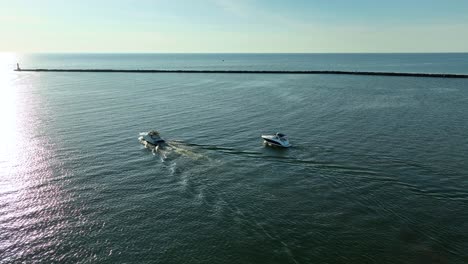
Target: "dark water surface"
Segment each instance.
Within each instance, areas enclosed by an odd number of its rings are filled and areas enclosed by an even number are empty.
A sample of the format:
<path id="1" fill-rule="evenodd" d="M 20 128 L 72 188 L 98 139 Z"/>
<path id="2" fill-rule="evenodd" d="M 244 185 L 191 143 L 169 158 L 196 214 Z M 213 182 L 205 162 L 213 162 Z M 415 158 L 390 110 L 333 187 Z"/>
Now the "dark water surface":
<path id="1" fill-rule="evenodd" d="M 147 68 L 233 69 L 336 70 L 362 70 L 451 73 L 468 73 L 468 54 L 353 54 L 273 55 L 213 54 L 207 55 L 45 54 L 39 55 L 5 55 L 0 73 L 0 103 L 2 128 L 0 139 L 0 263 L 30 262 L 109 263 L 468 263 L 468 136 L 468 80 L 404 77 L 297 75 L 64 73 L 15 73 L 10 70 L 17 60 L 30 67 L 74 68 L 88 65 L 92 68 Z M 157 128 L 171 146 L 163 154 L 154 154 L 137 142 L 138 133 Z M 293 147 L 285 150 L 264 147 L 259 135 L 278 131 L 288 134 Z"/>

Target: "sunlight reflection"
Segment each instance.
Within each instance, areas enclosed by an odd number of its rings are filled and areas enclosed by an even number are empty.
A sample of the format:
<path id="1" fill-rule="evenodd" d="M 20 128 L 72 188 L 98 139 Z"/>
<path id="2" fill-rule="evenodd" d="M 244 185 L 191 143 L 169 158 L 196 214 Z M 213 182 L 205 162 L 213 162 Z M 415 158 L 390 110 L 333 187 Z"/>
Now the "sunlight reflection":
<path id="1" fill-rule="evenodd" d="M 11 68 L 16 62 L 16 55 L 12 53 L 0 53 L 0 136 L 0 175 L 7 177 L 13 172 L 18 155 L 18 151 L 16 145 L 17 140 L 18 122 L 17 89 L 15 89 L 14 81 L 17 74 Z M 11 183 L 7 178 L 0 181 L 0 193 L 8 192 L 12 191 L 13 187 Z"/>
<path id="2" fill-rule="evenodd" d="M 47 113 L 39 92 L 41 85 L 41 74 L 15 72 L 18 55 L 0 53 L 0 197 L 0 229 L 5 234 L 0 242 L 0 252 L 8 252 L 9 262 L 25 262 L 18 259 L 31 259 L 32 256 L 36 256 L 38 251 L 43 250 L 50 252 L 50 247 L 56 247 L 60 242 L 50 243 L 50 237 L 58 237 L 62 229 L 67 227 L 69 212 L 68 206 L 72 197 L 62 188 L 64 181 L 50 183 L 53 179 L 67 173 L 65 169 L 55 166 L 53 155 L 53 145 L 41 125 Z M 26 233 L 22 230 L 33 230 Z"/>

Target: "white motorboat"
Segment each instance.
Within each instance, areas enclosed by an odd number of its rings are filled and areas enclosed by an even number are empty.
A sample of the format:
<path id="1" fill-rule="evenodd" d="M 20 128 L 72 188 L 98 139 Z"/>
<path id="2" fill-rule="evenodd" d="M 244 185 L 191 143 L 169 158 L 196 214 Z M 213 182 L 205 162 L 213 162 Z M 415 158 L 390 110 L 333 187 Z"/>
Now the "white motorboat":
<path id="1" fill-rule="evenodd" d="M 261 136 L 265 143 L 271 145 L 271 146 L 275 146 L 287 148 L 291 146 L 286 135 L 281 133 L 277 133 L 274 135 L 263 135 Z"/>
<path id="2" fill-rule="evenodd" d="M 151 131 L 143 133 L 140 133 L 139 141 L 143 143 L 148 143 L 153 145 L 158 146 L 166 142 L 165 141 L 165 140 L 161 138 L 159 132 L 154 130 Z"/>

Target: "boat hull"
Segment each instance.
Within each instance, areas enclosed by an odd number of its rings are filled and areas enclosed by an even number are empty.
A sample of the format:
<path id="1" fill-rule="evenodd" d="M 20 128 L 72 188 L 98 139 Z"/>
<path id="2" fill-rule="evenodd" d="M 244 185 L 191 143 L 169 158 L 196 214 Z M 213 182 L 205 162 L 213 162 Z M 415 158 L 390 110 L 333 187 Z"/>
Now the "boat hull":
<path id="1" fill-rule="evenodd" d="M 262 135 L 262 140 L 263 138 L 264 142 L 272 146 L 283 147 L 283 148 L 287 148 L 291 146 L 289 142 L 286 140 L 282 140 L 284 141 L 279 140 L 278 138 L 274 136 Z"/>
<path id="2" fill-rule="evenodd" d="M 148 139 L 144 137 L 141 137 L 140 136 L 139 141 L 149 143 L 147 144 L 158 145 L 165 143 L 165 141 L 161 139 L 160 140 L 156 140 Z"/>

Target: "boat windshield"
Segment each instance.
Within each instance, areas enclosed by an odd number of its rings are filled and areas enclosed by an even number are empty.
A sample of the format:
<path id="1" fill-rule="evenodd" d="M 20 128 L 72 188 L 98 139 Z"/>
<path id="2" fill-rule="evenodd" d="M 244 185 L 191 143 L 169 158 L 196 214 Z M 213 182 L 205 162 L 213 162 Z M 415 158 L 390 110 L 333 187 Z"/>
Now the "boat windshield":
<path id="1" fill-rule="evenodd" d="M 148 134 L 148 135 L 153 136 L 159 136 L 159 133 L 156 131 L 150 131 Z"/>

